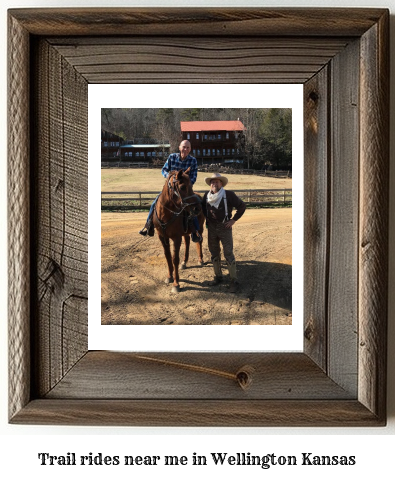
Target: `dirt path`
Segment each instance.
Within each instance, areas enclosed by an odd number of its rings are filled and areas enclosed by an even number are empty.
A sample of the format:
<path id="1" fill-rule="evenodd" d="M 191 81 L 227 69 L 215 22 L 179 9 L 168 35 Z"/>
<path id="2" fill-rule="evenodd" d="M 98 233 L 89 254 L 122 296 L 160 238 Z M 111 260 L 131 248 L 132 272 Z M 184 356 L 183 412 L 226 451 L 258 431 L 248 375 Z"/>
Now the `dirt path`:
<path id="1" fill-rule="evenodd" d="M 170 294 L 171 287 L 165 284 L 167 269 L 162 247 L 156 235 L 152 238 L 143 237 L 137 233 L 145 222 L 146 213 L 102 213 L 102 324 L 152 324 L 156 325 L 179 324 L 271 324 L 287 325 L 292 323 L 291 305 L 292 289 L 292 227 L 291 223 L 292 209 L 248 209 L 244 215 L 236 224 L 233 231 L 240 290 L 235 294 L 228 293 L 227 267 L 223 261 L 224 281 L 220 286 L 211 287 L 207 284 L 214 276 L 206 239 L 203 244 L 205 266 L 198 268 L 196 249 L 192 243 L 188 268 L 180 272 L 181 293 Z M 181 250 L 182 258 L 184 245 Z"/>

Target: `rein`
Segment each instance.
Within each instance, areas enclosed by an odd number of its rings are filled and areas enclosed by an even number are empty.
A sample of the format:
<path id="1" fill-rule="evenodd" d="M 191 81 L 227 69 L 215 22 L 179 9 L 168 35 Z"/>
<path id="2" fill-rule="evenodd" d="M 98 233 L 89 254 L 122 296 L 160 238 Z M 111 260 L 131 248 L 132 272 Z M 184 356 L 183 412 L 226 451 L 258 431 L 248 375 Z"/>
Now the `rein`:
<path id="1" fill-rule="evenodd" d="M 170 185 L 170 179 L 167 184 L 169 190 L 173 191 L 173 195 L 174 194 L 180 198 L 181 202 L 182 209 L 184 209 L 188 206 L 190 206 L 196 204 L 196 202 L 192 203 L 184 203 L 184 199 L 185 200 L 192 198 L 197 198 L 196 194 L 182 198 L 182 197 L 175 187 L 174 184 L 180 182 L 174 178 L 174 174 L 171 179 L 173 179 L 173 185 L 174 186 Z"/>
<path id="2" fill-rule="evenodd" d="M 161 221 L 159 217 L 155 206 L 154 210 L 157 219 L 163 231 L 179 217 L 182 215 L 187 208 L 196 204 L 199 202 L 198 196 L 195 194 L 183 198 L 177 189 L 175 183 L 179 182 L 177 179 L 176 181 L 173 174 L 167 183 L 168 189 L 181 200 L 181 207 L 178 207 L 172 197 L 171 199 L 175 207 L 178 208 L 178 211 L 174 211 L 166 206 L 161 202 L 162 206 L 172 214 L 169 221 L 165 223 Z M 186 203 L 185 200 L 192 198 L 198 199 L 197 201 L 190 203 Z M 189 212 L 189 216 L 192 217 L 197 216 Z M 170 184 L 172 179 L 173 185 Z M 160 201 L 160 195 L 158 199 Z"/>

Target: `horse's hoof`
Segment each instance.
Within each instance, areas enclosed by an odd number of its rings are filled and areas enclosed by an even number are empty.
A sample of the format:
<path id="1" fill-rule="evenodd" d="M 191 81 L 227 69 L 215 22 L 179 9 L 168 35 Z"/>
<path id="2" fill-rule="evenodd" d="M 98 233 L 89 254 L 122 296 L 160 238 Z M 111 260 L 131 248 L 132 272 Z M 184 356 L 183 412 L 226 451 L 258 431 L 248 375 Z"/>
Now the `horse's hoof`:
<path id="1" fill-rule="evenodd" d="M 177 295 L 180 291 L 180 287 L 178 286 L 173 286 L 171 290 L 171 293 L 176 293 Z"/>
<path id="2" fill-rule="evenodd" d="M 174 281 L 173 277 L 169 277 L 171 278 L 166 278 L 165 282 L 166 284 L 170 284 L 170 283 L 174 282 Z"/>
<path id="3" fill-rule="evenodd" d="M 203 261 L 198 261 L 198 265 L 199 267 L 203 267 L 204 263 Z"/>
<path id="4" fill-rule="evenodd" d="M 180 268 L 181 270 L 185 270 L 186 268 L 186 263 L 184 262 L 182 262 Z"/>

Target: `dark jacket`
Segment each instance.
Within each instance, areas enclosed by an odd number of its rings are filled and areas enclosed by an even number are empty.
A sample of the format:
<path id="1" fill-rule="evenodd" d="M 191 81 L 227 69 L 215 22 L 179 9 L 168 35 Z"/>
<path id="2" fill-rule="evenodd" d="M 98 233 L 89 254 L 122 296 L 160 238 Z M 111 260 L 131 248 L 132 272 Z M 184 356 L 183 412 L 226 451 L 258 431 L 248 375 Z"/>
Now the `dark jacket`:
<path id="1" fill-rule="evenodd" d="M 228 213 L 228 220 L 232 219 L 236 221 L 244 214 L 246 207 L 244 202 L 232 191 L 226 190 L 226 194 Z M 208 191 L 204 195 L 202 202 L 202 206 L 203 212 L 208 222 L 213 221 L 219 222 L 223 222 L 225 217 L 225 213 L 224 200 L 222 199 L 219 205 L 218 209 L 211 206 L 207 201 Z M 236 209 L 236 214 L 232 218 L 232 213 L 233 209 Z"/>

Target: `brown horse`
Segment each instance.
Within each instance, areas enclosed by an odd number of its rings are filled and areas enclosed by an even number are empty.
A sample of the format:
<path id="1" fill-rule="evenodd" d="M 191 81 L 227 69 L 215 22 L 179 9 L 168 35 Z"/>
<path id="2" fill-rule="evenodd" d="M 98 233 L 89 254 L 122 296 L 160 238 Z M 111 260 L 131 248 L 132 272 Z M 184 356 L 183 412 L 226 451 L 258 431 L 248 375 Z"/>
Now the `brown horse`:
<path id="1" fill-rule="evenodd" d="M 162 244 L 168 267 L 168 276 L 165 283 L 173 283 L 172 292 L 176 293 L 180 291 L 179 282 L 179 264 L 180 260 L 179 256 L 182 239 L 184 236 L 185 250 L 184 261 L 181 268 L 185 270 L 189 255 L 190 237 L 193 227 L 193 217 L 197 215 L 199 223 L 199 234 L 203 234 L 204 217 L 202 212 L 201 203 L 201 197 L 193 192 L 192 187 L 188 173 L 190 168 L 184 172 L 183 170 L 170 172 L 167 178 L 162 191 L 158 198 L 154 209 L 153 218 L 153 223 L 158 233 L 159 238 Z M 198 264 L 203 266 L 202 242 L 196 243 L 198 256 Z M 171 255 L 169 238 L 173 243 L 173 257 Z"/>

